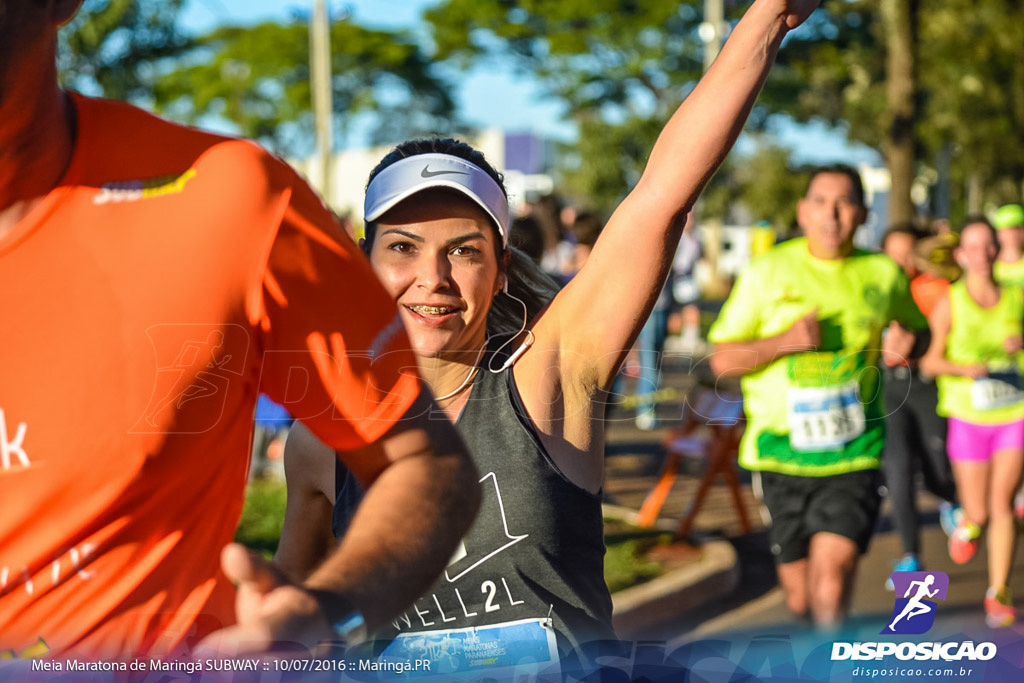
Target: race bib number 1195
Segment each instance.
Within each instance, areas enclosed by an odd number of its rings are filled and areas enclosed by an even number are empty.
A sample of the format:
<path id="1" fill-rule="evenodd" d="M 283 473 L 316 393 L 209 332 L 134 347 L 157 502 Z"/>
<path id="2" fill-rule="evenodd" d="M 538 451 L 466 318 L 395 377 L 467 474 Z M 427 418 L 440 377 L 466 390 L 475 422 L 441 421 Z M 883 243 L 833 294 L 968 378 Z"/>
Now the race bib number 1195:
<path id="1" fill-rule="evenodd" d="M 797 388 L 791 388 L 787 394 L 790 443 L 794 450 L 805 451 L 838 450 L 865 431 L 865 412 L 859 397 L 859 384 L 854 380 L 837 386 Z"/>

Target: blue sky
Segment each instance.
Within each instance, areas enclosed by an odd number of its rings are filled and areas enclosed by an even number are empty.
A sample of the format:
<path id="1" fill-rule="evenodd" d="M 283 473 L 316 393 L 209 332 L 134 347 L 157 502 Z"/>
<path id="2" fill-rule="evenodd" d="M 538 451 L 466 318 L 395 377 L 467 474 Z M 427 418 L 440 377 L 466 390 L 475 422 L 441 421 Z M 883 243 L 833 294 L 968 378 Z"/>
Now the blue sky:
<path id="1" fill-rule="evenodd" d="M 190 0 L 187 9 L 186 24 L 189 29 L 204 30 L 218 24 L 237 21 L 250 22 L 287 18 L 293 8 L 307 9 L 312 6 L 311 0 L 293 2 L 277 0 Z M 328 4 L 333 8 L 348 8 L 361 23 L 396 28 L 403 28 L 416 24 L 423 8 L 435 3 L 430 0 L 344 0 Z"/>
<path id="2" fill-rule="evenodd" d="M 532 132 L 563 139 L 572 139 L 574 128 L 564 120 L 562 105 L 544 98 L 541 88 L 534 82 L 494 62 L 470 72 L 460 79 L 454 96 L 467 123 L 481 127 L 499 126 L 510 132 Z M 294 10 L 309 10 L 313 0 L 189 0 L 183 22 L 187 29 L 200 32 L 222 23 L 255 23 L 268 20 L 288 20 Z M 851 163 L 878 160 L 878 153 L 866 148 L 852 148 L 839 142 L 837 133 L 824 126 L 800 126 L 784 124 L 777 129 L 777 142 L 793 148 L 799 161 L 814 162 L 845 161 Z M 367 26 L 393 29 L 422 30 L 419 18 L 424 9 L 438 0 L 327 0 L 330 7 L 349 11 L 357 22 Z M 751 151 L 750 141 L 741 139 L 737 148 L 741 151 Z"/>

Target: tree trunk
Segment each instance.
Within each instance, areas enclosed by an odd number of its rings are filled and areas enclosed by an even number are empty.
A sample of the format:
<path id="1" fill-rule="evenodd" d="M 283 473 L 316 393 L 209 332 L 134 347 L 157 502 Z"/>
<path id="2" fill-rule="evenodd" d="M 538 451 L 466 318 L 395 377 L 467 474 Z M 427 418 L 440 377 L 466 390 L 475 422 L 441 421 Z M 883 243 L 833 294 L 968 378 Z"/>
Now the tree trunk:
<path id="1" fill-rule="evenodd" d="M 884 146 L 886 161 L 892 177 L 889 205 L 889 224 L 893 225 L 914 220 L 916 212 L 911 196 L 911 190 L 915 175 L 915 151 L 916 31 L 918 0 L 880 0 L 887 54 L 886 70 L 887 76 L 887 105 L 889 121 L 889 128 Z"/>
<path id="2" fill-rule="evenodd" d="M 941 145 L 936 158 L 936 168 L 938 175 L 938 179 L 932 191 L 932 212 L 934 218 L 943 218 L 948 220 L 951 216 L 952 201 L 951 192 L 952 162 L 955 148 L 951 142 L 947 141 Z"/>
<path id="3" fill-rule="evenodd" d="M 982 212 L 982 206 L 983 180 L 981 173 L 977 171 L 972 171 L 967 178 L 967 213 L 970 215 L 980 215 Z"/>

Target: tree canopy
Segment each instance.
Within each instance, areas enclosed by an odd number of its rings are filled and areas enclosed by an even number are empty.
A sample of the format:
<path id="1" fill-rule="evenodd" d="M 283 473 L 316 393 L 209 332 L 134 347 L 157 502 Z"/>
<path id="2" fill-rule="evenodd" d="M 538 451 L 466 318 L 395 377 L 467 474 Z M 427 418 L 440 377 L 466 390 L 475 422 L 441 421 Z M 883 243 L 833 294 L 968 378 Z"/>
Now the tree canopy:
<path id="1" fill-rule="evenodd" d="M 185 121 L 196 122 L 204 117 L 219 116 L 236 123 L 241 135 L 265 141 L 280 151 L 296 153 L 311 139 L 313 124 L 311 105 L 308 26 L 304 23 L 265 23 L 249 27 L 225 26 L 195 40 L 193 47 L 180 57 L 178 67 L 160 77 L 155 86 L 157 107 Z M 412 40 L 391 32 L 367 29 L 348 21 L 334 21 L 331 26 L 333 100 L 336 124 L 343 136 L 348 118 L 372 110 L 379 122 L 373 132 L 374 140 L 389 140 L 452 127 L 454 106 L 447 85 L 430 73 L 429 60 Z"/>
<path id="2" fill-rule="evenodd" d="M 693 88 L 703 71 L 705 45 L 700 37 L 704 0 L 454 0 L 444 0 L 424 13 L 432 28 L 437 57 L 464 66 L 480 60 L 511 60 L 515 67 L 538 77 L 550 96 L 564 101 L 579 130 L 579 140 L 563 154 L 562 172 L 568 193 L 587 197 L 598 209 L 612 208 L 638 179 L 654 141 L 675 108 Z M 803 64 L 799 59 L 781 63 L 773 72 L 767 90 L 752 114 L 749 126 L 761 130 L 771 112 L 794 112 L 795 94 L 802 89 Z M 831 20 L 815 16 L 791 43 L 813 43 L 833 31 Z M 727 21 L 737 21 L 745 7 L 728 6 Z M 798 56 L 807 54 L 809 47 L 797 51 Z"/>
<path id="3" fill-rule="evenodd" d="M 921 19 L 921 61 L 928 66 L 922 69 L 921 79 L 926 105 L 922 138 L 930 150 L 938 150 L 945 144 L 954 145 L 954 176 L 961 181 L 976 173 L 985 189 L 983 202 L 993 204 L 1021 201 L 1024 161 L 1018 150 L 1024 149 L 1024 6 L 1005 0 L 929 0 Z"/>
<path id="4" fill-rule="evenodd" d="M 354 114 L 373 113 L 375 142 L 459 129 L 450 87 L 432 61 L 460 69 L 486 60 L 500 60 L 536 77 L 551 97 L 564 101 L 579 130 L 579 141 L 562 155 L 561 170 L 571 193 L 595 198 L 599 208 L 612 207 L 638 178 L 655 137 L 677 104 L 691 91 L 703 68 L 704 44 L 700 38 L 704 0 L 441 0 L 424 13 L 433 35 L 426 46 L 408 34 L 364 28 L 345 18 L 331 23 L 334 112 L 342 141 Z M 184 0 L 89 0 L 62 34 L 59 60 L 64 82 L 87 92 L 141 102 L 187 122 L 231 121 L 239 134 L 258 138 L 286 155 L 309 151 L 312 126 L 308 72 L 308 31 L 304 22 L 219 27 L 202 36 L 185 36 L 178 25 Z M 913 122 L 914 152 L 918 177 L 933 178 L 948 158 L 956 212 L 1021 199 L 1024 164 L 1015 151 L 1024 147 L 1024 7 L 1008 0 L 913 0 Z M 892 102 L 887 97 L 887 52 L 894 49 L 883 0 L 828 0 L 787 42 L 751 117 L 750 128 L 760 130 L 771 114 L 783 114 L 802 122 L 818 119 L 843 126 L 849 139 L 882 150 L 893 134 Z M 735 23 L 749 3 L 726 0 L 726 24 Z"/>
<path id="5" fill-rule="evenodd" d="M 64 84 L 115 99 L 137 100 L 151 97 L 158 64 L 167 59 L 176 57 L 189 43 L 178 27 L 178 17 L 185 0 L 85 0 L 77 14 L 61 31 L 58 63 Z"/>
<path id="6" fill-rule="evenodd" d="M 655 134 L 677 103 L 689 92 L 701 72 L 702 45 L 699 34 L 704 2 L 696 0 L 444 0 L 427 11 L 439 57 L 466 65 L 476 60 L 506 60 L 540 77 L 550 95 L 565 101 L 580 126 L 580 144 L 571 156 L 566 179 L 578 190 L 621 196 L 643 162 Z M 913 0 L 911 49 L 916 57 L 912 85 L 915 105 L 911 130 L 920 178 L 935 177 L 936 158 L 953 150 L 953 194 L 961 215 L 965 210 L 965 178 L 980 175 L 986 203 L 1020 199 L 1024 163 L 1005 151 L 1021 149 L 1024 121 L 1024 7 L 1007 0 Z M 822 8 L 788 39 L 747 126 L 759 130 L 770 114 L 785 114 L 802 123 L 815 119 L 843 127 L 849 139 L 881 150 L 891 141 L 895 122 L 887 92 L 887 57 L 894 44 L 881 0 L 824 0 Z M 747 2 L 726 2 L 726 23 L 734 23 L 746 8 Z"/>
<path id="7" fill-rule="evenodd" d="M 221 26 L 201 36 L 186 37 L 175 27 L 183 0 L 88 0 L 74 20 L 63 32 L 60 63 L 64 82 L 108 97 L 142 102 L 175 119 L 194 124 L 228 121 L 239 135 L 257 139 L 281 154 L 298 155 L 311 151 L 313 123 L 309 77 L 309 36 L 306 22 L 264 23 L 252 26 Z M 358 114 L 372 112 L 377 123 L 370 132 L 372 141 L 390 141 L 413 135 L 452 130 L 458 126 L 450 86 L 433 72 L 429 58 L 411 37 L 397 32 L 367 29 L 345 18 L 331 23 L 333 101 L 338 140 L 343 140 L 350 121 Z"/>

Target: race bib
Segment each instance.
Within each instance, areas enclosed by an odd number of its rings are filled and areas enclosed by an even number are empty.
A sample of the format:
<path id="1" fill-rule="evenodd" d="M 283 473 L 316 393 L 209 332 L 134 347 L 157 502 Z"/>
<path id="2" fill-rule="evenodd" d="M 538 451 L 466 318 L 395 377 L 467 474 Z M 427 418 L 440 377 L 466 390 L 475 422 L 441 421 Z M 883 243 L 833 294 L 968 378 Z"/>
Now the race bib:
<path id="1" fill-rule="evenodd" d="M 557 672 L 559 659 L 552 619 L 547 618 L 522 620 L 493 625 L 438 631 L 422 631 L 398 635 L 382 652 L 379 661 L 399 671 L 406 663 L 419 663 L 414 666 L 405 666 L 406 676 L 413 677 L 442 675 L 446 679 L 477 680 L 481 678 L 515 679 L 517 675 L 544 672 Z"/>
<path id="2" fill-rule="evenodd" d="M 1021 389 L 1021 379 L 1019 374 L 1015 372 L 992 373 L 987 377 L 974 380 L 971 385 L 971 400 L 972 406 L 975 410 L 984 411 L 994 409 L 1024 400 L 1024 393 Z"/>
<path id="3" fill-rule="evenodd" d="M 856 379 L 837 386 L 821 387 L 791 388 L 787 394 L 790 442 L 793 449 L 799 451 L 838 450 L 864 432 L 866 419 L 863 406 L 859 398 L 859 385 Z"/>

